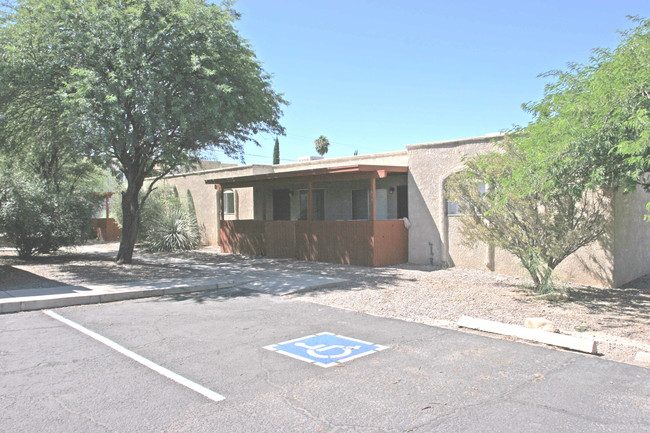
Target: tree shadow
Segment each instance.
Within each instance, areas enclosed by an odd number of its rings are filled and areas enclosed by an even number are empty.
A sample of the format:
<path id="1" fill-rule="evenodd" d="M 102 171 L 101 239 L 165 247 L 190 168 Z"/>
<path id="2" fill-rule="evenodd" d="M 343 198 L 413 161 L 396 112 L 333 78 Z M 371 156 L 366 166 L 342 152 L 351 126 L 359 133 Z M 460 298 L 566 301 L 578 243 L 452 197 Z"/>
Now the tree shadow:
<path id="1" fill-rule="evenodd" d="M 274 296 L 267 293 L 252 290 L 239 287 L 234 288 L 211 290 L 205 291 L 184 293 L 172 295 L 167 295 L 157 298 L 155 302 L 181 302 L 192 301 L 198 304 L 202 304 L 208 301 L 215 302 L 223 302 L 237 298 L 254 298 L 266 296 Z"/>

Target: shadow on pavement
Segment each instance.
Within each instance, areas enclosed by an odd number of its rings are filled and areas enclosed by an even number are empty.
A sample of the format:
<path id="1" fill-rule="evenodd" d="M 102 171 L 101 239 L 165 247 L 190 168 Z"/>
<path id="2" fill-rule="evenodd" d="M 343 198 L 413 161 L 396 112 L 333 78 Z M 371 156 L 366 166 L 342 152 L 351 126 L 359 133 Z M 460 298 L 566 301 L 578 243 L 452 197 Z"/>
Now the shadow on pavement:
<path id="1" fill-rule="evenodd" d="M 62 291 L 63 288 L 68 286 L 67 283 L 43 277 L 42 276 L 7 265 L 0 265 L 0 291 L 26 291 L 34 289 L 59 288 L 55 292 L 60 293 L 79 291 L 80 288 L 78 286 L 73 290 Z"/>

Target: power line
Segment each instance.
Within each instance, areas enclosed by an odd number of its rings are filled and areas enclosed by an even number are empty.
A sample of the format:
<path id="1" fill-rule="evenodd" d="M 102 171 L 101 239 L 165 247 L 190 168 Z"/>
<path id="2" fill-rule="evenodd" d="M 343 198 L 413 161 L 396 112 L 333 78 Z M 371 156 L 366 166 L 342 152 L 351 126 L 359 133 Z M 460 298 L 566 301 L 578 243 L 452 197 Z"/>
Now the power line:
<path id="1" fill-rule="evenodd" d="M 273 159 L 272 156 L 253 154 L 242 152 L 241 155 L 253 157 L 258 157 L 268 159 Z M 232 159 L 236 159 L 226 154 L 226 152 L 220 149 L 213 149 L 208 152 L 208 153 L 217 152 L 219 152 Z M 279 159 L 282 161 L 293 162 L 297 162 L 297 160 L 290 159 L 284 158 Z"/>

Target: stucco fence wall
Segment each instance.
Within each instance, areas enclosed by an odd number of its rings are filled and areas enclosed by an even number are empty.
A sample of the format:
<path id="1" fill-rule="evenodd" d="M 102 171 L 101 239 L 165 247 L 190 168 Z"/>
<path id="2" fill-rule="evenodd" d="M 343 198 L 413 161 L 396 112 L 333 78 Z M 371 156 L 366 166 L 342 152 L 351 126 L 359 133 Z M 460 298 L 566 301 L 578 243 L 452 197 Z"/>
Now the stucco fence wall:
<path id="1" fill-rule="evenodd" d="M 409 215 L 412 225 L 409 231 L 409 262 L 419 264 L 429 264 L 483 269 L 505 274 L 526 275 L 526 271 L 516 257 L 506 251 L 479 243 L 472 248 L 464 245 L 459 218 L 447 215 L 447 203 L 444 197 L 443 186 L 448 176 L 463 169 L 462 156 L 471 156 L 495 149 L 494 144 L 501 135 L 487 136 L 460 140 L 407 146 L 409 157 Z M 639 188 L 635 193 L 624 195 L 619 191 L 612 199 L 612 224 L 607 234 L 601 241 L 580 249 L 560 264 L 555 273 L 556 278 L 587 284 L 607 286 L 619 286 L 650 272 L 650 223 L 642 221 L 646 204 L 650 199 L 649 195 Z"/>

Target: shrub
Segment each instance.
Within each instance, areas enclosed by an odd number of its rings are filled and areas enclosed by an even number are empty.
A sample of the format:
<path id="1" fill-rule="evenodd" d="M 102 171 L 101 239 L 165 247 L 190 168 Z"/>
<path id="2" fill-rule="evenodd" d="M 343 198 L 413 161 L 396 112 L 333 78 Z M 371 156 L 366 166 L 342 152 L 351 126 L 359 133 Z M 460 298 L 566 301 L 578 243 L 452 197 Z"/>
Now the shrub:
<path id="1" fill-rule="evenodd" d="M 45 182 L 36 178 L 28 179 L 19 175 L 14 177 L 4 176 L 0 180 L 2 187 L 0 191 L 0 232 L 4 232 L 6 241 L 14 247 L 21 258 L 28 258 L 38 254 L 49 254 L 64 246 L 79 245 L 87 239 L 91 229 L 91 219 L 98 206 L 98 201 L 92 195 L 69 189 L 65 191 L 56 191 Z"/>
<path id="2" fill-rule="evenodd" d="M 197 248 L 201 243 L 201 233 L 196 218 L 191 216 L 189 212 L 181 207 L 170 207 L 169 209 L 154 217 L 150 223 L 146 235 L 144 244 L 147 249 L 151 251 L 166 251 L 191 250 Z"/>
<path id="3" fill-rule="evenodd" d="M 200 246 L 203 238 L 203 230 L 197 221 L 193 203 L 189 190 L 187 203 L 182 202 L 176 189 L 160 188 L 153 191 L 144 203 L 141 212 L 139 229 L 137 239 L 148 251 L 167 251 L 192 250 Z M 119 195 L 113 208 L 114 212 L 113 216 L 121 227 L 122 222 L 121 202 Z"/>

